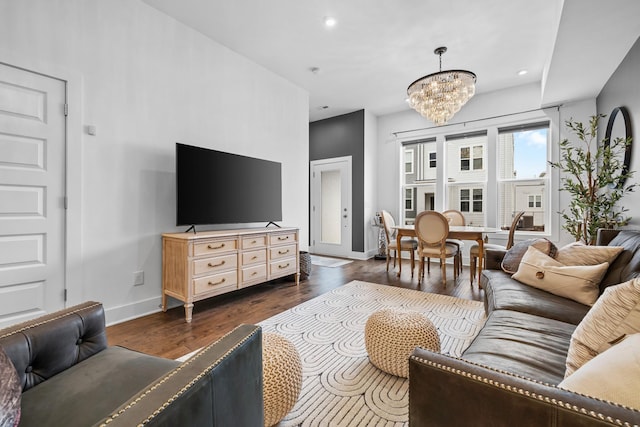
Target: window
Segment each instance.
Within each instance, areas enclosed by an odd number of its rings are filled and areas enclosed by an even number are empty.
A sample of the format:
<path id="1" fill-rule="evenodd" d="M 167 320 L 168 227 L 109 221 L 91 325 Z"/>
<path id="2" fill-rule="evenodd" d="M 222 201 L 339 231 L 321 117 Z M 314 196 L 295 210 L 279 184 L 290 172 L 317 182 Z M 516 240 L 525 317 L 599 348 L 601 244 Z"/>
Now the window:
<path id="1" fill-rule="evenodd" d="M 542 206 L 542 199 L 541 195 L 529 195 L 528 198 L 528 207 L 532 208 L 536 207 L 538 208 Z"/>
<path id="2" fill-rule="evenodd" d="M 483 146 L 479 145 L 471 147 L 460 147 L 460 171 L 477 170 L 483 170 L 483 156 L 484 151 Z"/>
<path id="3" fill-rule="evenodd" d="M 405 161 L 405 174 L 412 174 L 414 173 L 413 169 L 414 159 L 414 150 L 410 149 L 406 149 L 404 153 Z"/>
<path id="4" fill-rule="evenodd" d="M 430 152 L 429 155 L 429 168 L 436 168 L 437 166 L 436 157 L 436 153 L 434 152 Z"/>
<path id="5" fill-rule="evenodd" d="M 465 220 L 467 224 L 481 226 L 486 224 L 484 201 L 486 190 L 487 172 L 484 167 L 487 141 L 487 133 L 484 131 L 467 134 L 445 136 L 445 164 L 446 188 L 445 209 L 456 209 L 465 213 Z"/>
<path id="6" fill-rule="evenodd" d="M 414 200 L 414 189 L 412 188 L 407 188 L 405 191 L 405 210 L 407 211 L 411 211 L 413 210 Z"/>
<path id="7" fill-rule="evenodd" d="M 548 164 L 552 154 L 550 141 L 551 133 L 547 113 L 522 115 L 529 118 L 529 123 L 518 124 L 512 116 L 504 120 L 510 120 L 509 127 L 500 127 L 494 117 L 484 129 L 475 124 L 453 127 L 453 129 L 470 129 L 465 133 L 454 133 L 448 128 L 434 129 L 430 137 L 403 143 L 400 167 L 406 172 L 404 161 L 408 161 L 408 151 L 412 151 L 413 174 L 403 173 L 400 202 L 405 224 L 413 224 L 416 214 L 424 210 L 434 209 L 439 210 L 455 209 L 463 212 L 467 225 L 490 226 L 507 230 L 511 224 L 515 213 L 525 211 L 519 230 L 549 234 L 552 206 L 550 171 Z"/>
<path id="8" fill-rule="evenodd" d="M 526 228 L 531 231 L 545 231 L 545 224 L 548 218 L 547 206 L 548 202 L 548 190 L 549 183 L 547 170 L 548 164 L 548 138 L 549 122 L 545 122 L 498 129 L 498 178 L 499 226 L 507 227 L 511 224 L 513 216 L 516 212 L 525 211 L 525 216 L 528 224 Z"/>
<path id="9" fill-rule="evenodd" d="M 469 212 L 470 210 L 470 190 L 468 189 L 461 189 L 460 192 L 460 209 L 458 209 L 462 212 Z"/>
<path id="10" fill-rule="evenodd" d="M 416 214 L 421 211 L 433 209 L 436 186 L 436 145 L 435 138 L 421 140 L 408 142 L 403 145 L 404 176 L 402 185 L 404 197 L 404 213 L 403 224 L 408 225 L 413 224 Z"/>

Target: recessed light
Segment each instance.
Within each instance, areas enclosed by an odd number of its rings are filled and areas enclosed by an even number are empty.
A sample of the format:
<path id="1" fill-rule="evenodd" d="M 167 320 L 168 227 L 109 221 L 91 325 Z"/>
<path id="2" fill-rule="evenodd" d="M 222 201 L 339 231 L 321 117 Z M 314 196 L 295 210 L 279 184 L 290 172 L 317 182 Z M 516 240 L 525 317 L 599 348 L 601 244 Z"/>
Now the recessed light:
<path id="1" fill-rule="evenodd" d="M 316 108 L 319 110 L 324 110 L 329 109 L 329 106 L 325 105 L 324 106 L 320 106 Z"/>
<path id="2" fill-rule="evenodd" d="M 324 25 L 329 28 L 333 27 L 337 24 L 337 20 L 334 18 L 330 16 L 326 16 L 325 18 L 324 16 Z"/>
<path id="3" fill-rule="evenodd" d="M 517 75 L 518 74 L 520 76 L 526 75 L 529 72 L 525 69 L 518 71 Z"/>

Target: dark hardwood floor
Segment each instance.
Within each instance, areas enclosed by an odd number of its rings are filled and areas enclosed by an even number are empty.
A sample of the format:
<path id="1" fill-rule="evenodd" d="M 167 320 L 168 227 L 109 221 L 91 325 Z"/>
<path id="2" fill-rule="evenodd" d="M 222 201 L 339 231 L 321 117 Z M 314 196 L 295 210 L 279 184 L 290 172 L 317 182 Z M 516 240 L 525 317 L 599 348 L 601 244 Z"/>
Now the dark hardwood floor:
<path id="1" fill-rule="evenodd" d="M 385 261 L 372 259 L 365 261 L 356 261 L 341 267 L 332 268 L 313 265 L 309 279 L 300 282 L 299 288 L 291 279 L 282 279 L 194 303 L 192 323 L 185 323 L 182 304 L 178 307 L 108 327 L 107 332 L 109 345 L 119 345 L 142 352 L 168 358 L 177 358 L 212 342 L 242 323 L 257 323 L 292 307 L 354 280 L 358 280 L 454 296 L 474 300 L 482 300 L 483 295 L 476 282 L 470 287 L 468 267 L 464 268 L 456 283 L 453 278 L 452 264 L 447 266 L 448 285 L 444 289 L 441 282 L 440 268 L 436 263 L 432 263 L 430 272 L 421 285 L 417 285 L 417 266 L 415 276 L 411 278 L 410 263 L 404 260 L 402 277 L 397 277 L 396 270 L 391 268 L 387 274 Z"/>

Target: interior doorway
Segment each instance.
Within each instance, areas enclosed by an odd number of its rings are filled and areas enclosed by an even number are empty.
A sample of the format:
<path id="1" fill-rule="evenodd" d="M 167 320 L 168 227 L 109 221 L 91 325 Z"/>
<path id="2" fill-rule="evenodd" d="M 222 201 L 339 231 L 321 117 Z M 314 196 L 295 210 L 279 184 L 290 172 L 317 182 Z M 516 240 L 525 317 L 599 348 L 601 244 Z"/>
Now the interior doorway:
<path id="1" fill-rule="evenodd" d="M 345 257 L 350 254 L 352 247 L 352 160 L 351 156 L 336 158 L 311 161 L 311 175 L 310 179 L 311 185 L 311 239 L 310 252 L 317 254 Z"/>
<path id="2" fill-rule="evenodd" d="M 66 97 L 66 82 L 11 66 L 0 64 L 0 294 L 0 327 L 18 322 L 65 307 L 65 221 Z"/>

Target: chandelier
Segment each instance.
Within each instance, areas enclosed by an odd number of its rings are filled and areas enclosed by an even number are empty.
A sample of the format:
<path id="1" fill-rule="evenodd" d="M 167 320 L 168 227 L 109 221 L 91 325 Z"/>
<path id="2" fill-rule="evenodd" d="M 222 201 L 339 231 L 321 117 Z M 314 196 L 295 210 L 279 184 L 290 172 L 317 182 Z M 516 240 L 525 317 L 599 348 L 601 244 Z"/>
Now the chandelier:
<path id="1" fill-rule="evenodd" d="M 440 47 L 434 50 L 435 54 L 439 55 L 440 63 L 440 71 L 420 78 L 409 85 L 407 92 L 410 106 L 424 117 L 430 120 L 438 126 L 446 124 L 475 93 L 476 75 L 470 71 L 462 70 L 452 70 L 442 71 L 442 54 L 447 51 L 447 47 Z"/>

